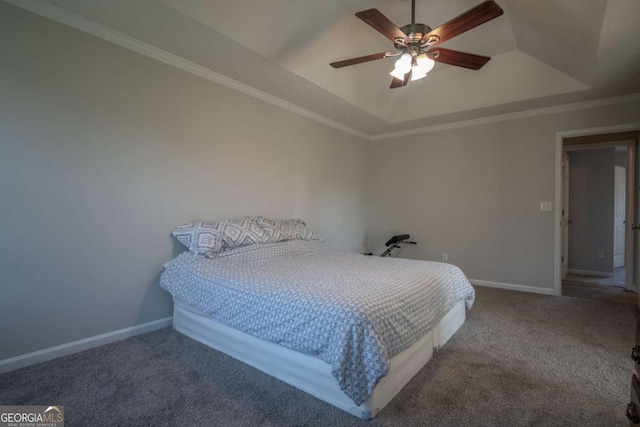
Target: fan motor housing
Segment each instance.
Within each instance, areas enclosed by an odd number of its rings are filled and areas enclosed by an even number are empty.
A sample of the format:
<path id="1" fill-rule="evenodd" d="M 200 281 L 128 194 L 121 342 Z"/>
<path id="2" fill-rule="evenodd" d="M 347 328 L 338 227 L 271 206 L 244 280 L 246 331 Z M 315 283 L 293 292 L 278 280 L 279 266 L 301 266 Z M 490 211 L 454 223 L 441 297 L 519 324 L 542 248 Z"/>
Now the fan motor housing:
<path id="1" fill-rule="evenodd" d="M 399 29 L 403 32 L 408 36 L 410 43 L 419 43 L 424 35 L 432 31 L 431 27 L 425 24 L 417 23 L 409 24 L 404 26 Z"/>

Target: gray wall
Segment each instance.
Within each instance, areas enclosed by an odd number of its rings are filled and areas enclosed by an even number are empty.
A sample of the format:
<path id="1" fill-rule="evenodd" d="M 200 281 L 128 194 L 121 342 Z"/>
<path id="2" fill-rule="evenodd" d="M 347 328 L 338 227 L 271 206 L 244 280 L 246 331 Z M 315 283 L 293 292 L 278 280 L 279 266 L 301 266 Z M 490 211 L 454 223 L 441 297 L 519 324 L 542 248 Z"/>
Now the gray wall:
<path id="1" fill-rule="evenodd" d="M 362 250 L 367 220 L 369 249 L 379 251 L 389 235 L 407 231 L 420 243 L 402 256 L 439 260 L 443 251 L 475 279 L 552 288 L 553 252 L 553 213 L 538 211 L 539 201 L 553 200 L 555 131 L 639 121 L 640 103 L 627 104 L 442 131 L 369 143 L 56 23 L 0 2 L 0 201 L 0 355 L 2 359 L 151 321 L 171 314 L 170 297 L 157 286 L 163 263 L 183 250 L 168 234 L 174 226 L 193 219 L 216 219 L 244 214 L 305 218 L 313 229 L 335 247 L 352 251 Z"/>
<path id="2" fill-rule="evenodd" d="M 0 314 L 0 360 L 10 357 L 162 318 L 172 314 L 171 298 L 157 286 L 163 264 L 183 249 L 168 235 L 173 227 L 190 220 L 261 214 L 273 217 L 300 217 L 331 244 L 345 250 L 360 251 L 364 243 L 364 211 L 366 142 L 114 45 L 0 2 L 0 118 Z"/>
<path id="3" fill-rule="evenodd" d="M 460 266 L 471 279 L 553 289 L 554 243 L 554 212 L 543 212 L 538 209 L 541 201 L 554 201 L 555 147 L 556 132 L 560 131 L 638 122 L 640 115 L 640 103 L 636 102 L 452 129 L 371 142 L 368 163 L 367 233 L 368 247 L 378 252 L 388 237 L 399 232 L 408 232 L 419 244 L 406 249 L 402 256 L 430 260 L 441 260 L 441 253 L 448 253 L 449 261 Z"/>
<path id="4" fill-rule="evenodd" d="M 569 217 L 572 222 L 569 229 L 568 269 L 607 273 L 613 273 L 613 247 L 615 156 L 615 148 L 589 150 L 569 152 L 570 175 L 569 190 Z M 599 250 L 603 251 L 604 258 L 596 258 Z"/>

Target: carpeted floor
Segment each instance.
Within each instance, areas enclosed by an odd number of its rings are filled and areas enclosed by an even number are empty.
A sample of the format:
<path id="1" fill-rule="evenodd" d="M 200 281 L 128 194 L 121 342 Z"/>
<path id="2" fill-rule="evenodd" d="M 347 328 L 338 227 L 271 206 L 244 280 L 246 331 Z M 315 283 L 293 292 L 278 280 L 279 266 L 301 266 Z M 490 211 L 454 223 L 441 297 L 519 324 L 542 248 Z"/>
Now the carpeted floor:
<path id="1" fill-rule="evenodd" d="M 168 328 L 9 373 L 0 376 L 0 404 L 64 404 L 68 426 L 106 425 L 117 426 L 276 426 L 280 425 L 455 426 L 550 426 L 569 425 L 618 426 L 629 425 L 624 415 L 628 400 L 632 363 L 629 358 L 635 330 L 634 307 L 613 303 L 566 297 L 553 297 L 477 287 L 477 301 L 460 330 L 373 421 L 364 422 L 235 360 L 183 336 Z"/>
<path id="2" fill-rule="evenodd" d="M 626 267 L 619 267 L 614 269 L 613 270 L 613 277 L 604 277 L 584 275 L 574 274 L 568 274 L 564 280 L 571 282 L 578 283 L 582 283 L 608 286 L 621 287 L 626 288 Z"/>
<path id="3" fill-rule="evenodd" d="M 611 302 L 621 304 L 625 304 L 634 307 L 638 305 L 638 294 L 616 286 L 594 284 L 578 282 L 574 282 L 562 280 L 562 295 L 570 297 L 583 298 Z"/>
<path id="4" fill-rule="evenodd" d="M 638 305 L 638 294 L 630 291 L 626 291 L 625 271 L 625 267 L 614 268 L 614 277 L 602 277 L 568 274 L 566 278 L 562 280 L 562 295 L 571 297 L 591 299 L 629 305 L 634 307 Z"/>

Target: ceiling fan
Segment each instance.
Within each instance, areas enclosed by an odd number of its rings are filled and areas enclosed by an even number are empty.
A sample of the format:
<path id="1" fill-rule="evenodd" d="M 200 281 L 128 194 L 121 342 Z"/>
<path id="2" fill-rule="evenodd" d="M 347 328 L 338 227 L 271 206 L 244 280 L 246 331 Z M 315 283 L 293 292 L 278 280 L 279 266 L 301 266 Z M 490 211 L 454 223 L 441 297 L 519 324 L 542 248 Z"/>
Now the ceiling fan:
<path id="1" fill-rule="evenodd" d="M 406 86 L 408 82 L 426 77 L 427 73 L 432 69 L 436 62 L 477 70 L 481 68 L 489 61 L 490 57 L 483 56 L 437 47 L 431 47 L 457 36 L 503 14 L 503 10 L 492 0 L 485 1 L 440 26 L 433 30 L 427 25 L 415 22 L 415 0 L 412 0 L 411 23 L 399 28 L 377 9 L 371 9 L 356 13 L 356 16 L 388 38 L 394 43 L 395 51 L 387 51 L 331 63 L 332 67 L 339 68 L 390 57 L 401 57 L 396 61 L 394 70 L 390 73 L 393 77 L 390 89 Z"/>

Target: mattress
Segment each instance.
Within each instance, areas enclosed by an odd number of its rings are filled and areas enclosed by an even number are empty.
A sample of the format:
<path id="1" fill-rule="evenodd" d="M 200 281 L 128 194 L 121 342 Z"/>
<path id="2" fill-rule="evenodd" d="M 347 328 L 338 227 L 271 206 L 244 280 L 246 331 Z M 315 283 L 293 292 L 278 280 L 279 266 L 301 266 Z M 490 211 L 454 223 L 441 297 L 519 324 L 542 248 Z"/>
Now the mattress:
<path id="1" fill-rule="evenodd" d="M 231 356 L 351 414 L 366 420 L 373 418 L 391 401 L 410 380 L 432 357 L 434 351 L 443 346 L 465 321 L 465 307 L 463 301 L 458 302 L 438 323 L 435 327 L 408 348 L 391 358 L 389 373 L 380 380 L 369 397 L 358 406 L 340 388 L 332 374 L 331 366 L 319 358 L 286 348 L 252 336 L 209 317 L 178 301 L 174 301 L 174 328 L 179 332 L 208 346 Z"/>
<path id="2" fill-rule="evenodd" d="M 375 387 L 390 371 L 390 360 L 429 334 L 454 306 L 461 302 L 468 309 L 473 303 L 475 293 L 461 270 L 450 264 L 392 258 L 371 257 L 338 251 L 321 242 L 294 240 L 270 244 L 258 244 L 226 251 L 211 259 L 185 252 L 168 264 L 159 284 L 173 295 L 174 300 L 226 325 L 262 340 L 318 358 L 331 366 L 331 373 L 341 390 L 358 406 L 371 396 Z"/>

